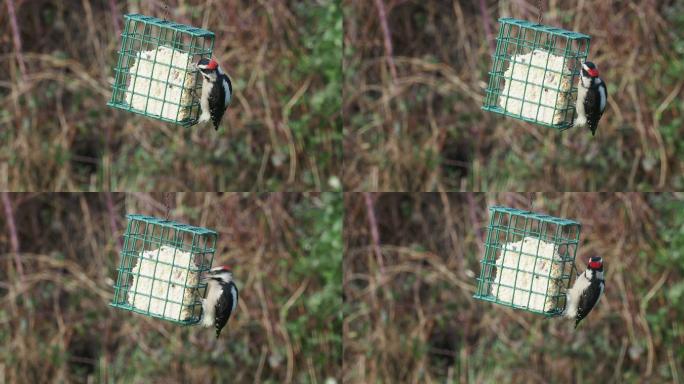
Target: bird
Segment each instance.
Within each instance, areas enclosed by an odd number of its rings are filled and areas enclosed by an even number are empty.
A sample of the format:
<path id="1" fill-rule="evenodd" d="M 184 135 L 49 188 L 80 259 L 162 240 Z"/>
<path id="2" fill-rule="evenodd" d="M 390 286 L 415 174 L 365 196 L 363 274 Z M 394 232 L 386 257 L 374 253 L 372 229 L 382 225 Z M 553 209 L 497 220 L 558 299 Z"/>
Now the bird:
<path id="1" fill-rule="evenodd" d="M 597 67 L 594 63 L 587 61 L 582 64 L 578 88 L 578 94 L 576 106 L 577 115 L 574 126 L 577 127 L 588 126 L 593 136 L 595 136 L 599 121 L 604 113 L 607 103 L 607 89 L 605 83 L 599 76 L 599 72 Z"/>
<path id="2" fill-rule="evenodd" d="M 239 295 L 238 290 L 233 280 L 233 276 L 231 270 L 225 266 L 219 266 L 209 270 L 204 280 L 208 281 L 206 298 L 202 300 L 202 307 L 203 311 L 202 320 L 202 325 L 206 327 L 215 327 L 216 334 L 216 338 L 218 338 L 222 330 L 227 323 L 231 315 L 236 309 Z"/>
<path id="3" fill-rule="evenodd" d="M 217 131 L 224 114 L 232 99 L 232 83 L 229 76 L 223 70 L 215 59 L 202 58 L 196 65 L 203 77 L 202 90 L 200 101 L 201 113 L 198 122 L 202 123 L 211 120 L 214 126 Z"/>
<path id="4" fill-rule="evenodd" d="M 603 261 L 601 257 L 596 256 L 589 258 L 587 268 L 582 274 L 578 275 L 573 286 L 568 292 L 566 309 L 564 313 L 565 317 L 575 320 L 575 328 L 577 328 L 578 324 L 589 314 L 599 301 L 604 291 L 605 286 L 604 275 Z"/>

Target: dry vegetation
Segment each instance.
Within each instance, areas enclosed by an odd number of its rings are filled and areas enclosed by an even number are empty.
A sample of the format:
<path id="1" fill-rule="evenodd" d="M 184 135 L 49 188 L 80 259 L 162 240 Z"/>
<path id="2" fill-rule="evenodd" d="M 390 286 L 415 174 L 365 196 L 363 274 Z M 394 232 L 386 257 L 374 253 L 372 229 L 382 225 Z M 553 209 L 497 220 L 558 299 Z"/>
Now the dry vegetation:
<path id="1" fill-rule="evenodd" d="M 345 156 L 344 183 L 347 189 L 373 191 L 430 191 L 439 190 L 506 191 L 681 190 L 684 186 L 684 147 L 681 140 L 684 122 L 684 40 L 684 4 L 680 1 L 544 1 L 544 23 L 586 33 L 592 36 L 590 59 L 598 64 L 609 91 L 609 105 L 594 139 L 587 130 L 573 129 L 559 134 L 553 130 L 484 112 L 480 110 L 498 30 L 497 18 L 505 16 L 537 21 L 537 1 L 523 0 L 501 1 L 446 1 L 384 0 L 384 18 L 379 16 L 378 1 L 349 1 L 345 4 L 344 102 Z"/>
<path id="2" fill-rule="evenodd" d="M 345 228 L 344 291 L 347 307 L 343 326 L 345 379 L 351 383 L 400 382 L 548 383 L 609 382 L 645 383 L 681 382 L 684 376 L 683 324 L 684 272 L 684 195 L 628 193 L 607 194 L 589 193 L 536 194 L 533 201 L 535 210 L 579 220 L 583 225 L 577 257 L 578 268 L 592 255 L 603 255 L 606 266 L 607 289 L 598 306 L 575 332 L 568 320 L 552 319 L 472 299 L 482 253 L 489 205 L 497 204 L 528 208 L 529 194 L 428 193 L 414 194 L 390 193 L 345 195 Z"/>
<path id="3" fill-rule="evenodd" d="M 281 193 L 258 196 L 250 194 L 177 194 L 172 199 L 171 218 L 215 229 L 220 234 L 214 265 L 228 265 L 233 268 L 241 296 L 240 306 L 217 342 L 211 329 L 184 327 L 109 307 L 112 297 L 121 237 L 125 226 L 124 212 L 135 212 L 163 216 L 165 211 L 161 194 L 103 194 L 1 194 L 4 214 L 0 218 L 0 381 L 41 383 L 50 382 L 197 383 L 220 382 L 323 382 L 329 378 L 340 378 L 342 361 L 341 326 L 342 199 L 340 194 L 309 195 Z"/>
<path id="4" fill-rule="evenodd" d="M 0 189 L 16 191 L 131 190 L 215 191 L 232 190 L 329 190 L 338 188 L 341 158 L 341 95 L 342 13 L 337 0 L 322 0 L 307 4 L 294 1 L 169 1 L 169 20 L 211 29 L 216 35 L 214 54 L 233 79 L 235 95 L 218 133 L 209 126 L 183 128 L 107 107 L 125 13 L 139 13 L 159 17 L 164 16 L 163 1 L 84 1 L 11 0 L 13 16 L 3 1 L 0 10 Z M 15 20 L 19 32 L 14 36 L 12 24 Z"/>

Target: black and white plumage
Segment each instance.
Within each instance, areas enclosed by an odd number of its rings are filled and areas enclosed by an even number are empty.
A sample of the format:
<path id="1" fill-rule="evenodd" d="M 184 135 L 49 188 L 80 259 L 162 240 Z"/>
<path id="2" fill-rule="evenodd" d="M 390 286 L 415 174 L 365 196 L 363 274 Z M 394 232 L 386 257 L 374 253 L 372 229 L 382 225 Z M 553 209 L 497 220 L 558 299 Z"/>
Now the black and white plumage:
<path id="1" fill-rule="evenodd" d="M 201 113 L 199 120 L 200 123 L 211 120 L 217 131 L 226 109 L 230 103 L 232 96 L 232 84 L 229 76 L 225 74 L 215 59 L 202 58 L 197 65 L 203 78 L 202 91 L 200 102 Z"/>
<path id="2" fill-rule="evenodd" d="M 203 312 L 202 325 L 206 327 L 214 326 L 216 331 L 216 337 L 218 338 L 222 330 L 237 307 L 238 299 L 238 290 L 232 278 L 232 274 L 228 268 L 223 266 L 210 269 L 206 277 L 208 284 L 206 298 L 202 300 Z"/>
<path id="3" fill-rule="evenodd" d="M 596 66 L 591 62 L 584 62 L 582 66 L 578 90 L 578 94 L 576 106 L 577 115 L 574 126 L 579 127 L 584 126 L 588 126 L 592 133 L 592 136 L 595 135 L 599 122 L 605 110 L 607 103 L 607 89 L 605 84 L 599 76 L 599 72 Z"/>
<path id="4" fill-rule="evenodd" d="M 577 276 L 576 280 L 572 288 L 568 292 L 566 309 L 564 314 L 567 318 L 575 320 L 575 328 L 590 312 L 596 305 L 600 299 L 604 291 L 605 285 L 603 267 L 603 262 L 601 257 L 593 257 L 589 260 L 587 268 L 581 275 Z"/>

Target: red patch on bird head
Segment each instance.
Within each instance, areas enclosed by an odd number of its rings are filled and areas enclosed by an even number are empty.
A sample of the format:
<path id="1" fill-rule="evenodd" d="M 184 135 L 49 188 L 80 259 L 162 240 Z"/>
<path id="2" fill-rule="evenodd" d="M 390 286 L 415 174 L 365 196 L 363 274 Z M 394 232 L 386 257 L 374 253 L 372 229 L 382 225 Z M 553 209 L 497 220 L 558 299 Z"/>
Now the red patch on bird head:
<path id="1" fill-rule="evenodd" d="M 599 76 L 599 72 L 598 69 L 595 69 L 589 68 L 587 71 L 589 75 L 593 78 L 595 78 Z"/>
<path id="2" fill-rule="evenodd" d="M 218 66 L 218 62 L 214 59 L 212 58 L 208 64 L 207 63 L 207 68 L 211 70 L 213 70 L 217 68 Z"/>
<path id="3" fill-rule="evenodd" d="M 593 258 L 589 260 L 588 267 L 593 270 L 597 270 L 602 268 L 602 260 L 600 259 Z"/>

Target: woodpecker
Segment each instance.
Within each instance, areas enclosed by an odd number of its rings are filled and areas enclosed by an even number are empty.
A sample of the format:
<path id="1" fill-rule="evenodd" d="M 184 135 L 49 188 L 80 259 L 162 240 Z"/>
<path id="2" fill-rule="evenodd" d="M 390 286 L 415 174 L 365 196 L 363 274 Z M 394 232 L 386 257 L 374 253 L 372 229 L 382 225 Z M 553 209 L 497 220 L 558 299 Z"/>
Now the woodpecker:
<path id="1" fill-rule="evenodd" d="M 205 278 L 208 282 L 206 298 L 202 300 L 203 312 L 202 325 L 206 327 L 214 326 L 216 331 L 216 337 L 218 338 L 222 329 L 228 321 L 231 315 L 236 309 L 238 301 L 238 290 L 232 278 L 232 273 L 226 266 L 219 266 L 211 269 Z"/>
<path id="2" fill-rule="evenodd" d="M 599 76 L 599 72 L 595 64 L 591 62 L 584 62 L 582 66 L 578 88 L 578 94 L 576 106 L 577 115 L 574 126 L 579 127 L 587 125 L 591 131 L 593 136 L 595 135 L 599 121 L 607 105 L 607 89 L 605 84 Z"/>
<path id="3" fill-rule="evenodd" d="M 215 59 L 202 58 L 197 65 L 203 78 L 202 92 L 200 102 L 202 112 L 199 119 L 200 123 L 209 121 L 211 119 L 217 131 L 225 111 L 230 103 L 232 96 L 232 84 L 229 76 L 225 74 Z"/>
<path id="4" fill-rule="evenodd" d="M 603 270 L 603 262 L 601 257 L 590 257 L 587 268 L 582 274 L 577 276 L 576 280 L 572 288 L 568 292 L 568 300 L 565 312 L 565 316 L 570 319 L 575 319 L 575 329 L 580 321 L 585 318 L 598 302 L 603 293 L 605 284 Z"/>

